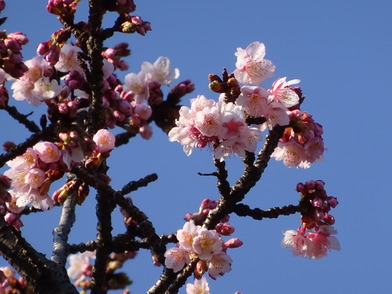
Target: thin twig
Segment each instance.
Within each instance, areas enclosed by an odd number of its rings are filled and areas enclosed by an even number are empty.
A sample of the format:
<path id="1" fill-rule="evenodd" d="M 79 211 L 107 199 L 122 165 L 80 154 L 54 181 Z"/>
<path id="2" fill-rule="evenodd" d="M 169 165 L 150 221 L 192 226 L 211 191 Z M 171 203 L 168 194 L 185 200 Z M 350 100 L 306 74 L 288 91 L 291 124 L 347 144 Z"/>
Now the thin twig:
<path id="1" fill-rule="evenodd" d="M 24 115 L 20 113 L 19 112 L 16 107 L 5 105 L 5 107 L 3 109 L 12 117 L 27 128 L 30 132 L 35 133 L 36 133 L 40 132 L 40 128 L 34 122 L 27 119 L 28 115 Z"/>
<path id="2" fill-rule="evenodd" d="M 264 211 L 258 208 L 251 209 L 248 205 L 242 204 L 241 203 L 235 205 L 234 212 L 235 213 L 239 216 L 249 216 L 257 220 L 261 220 L 264 218 L 277 218 L 280 216 L 285 215 L 285 216 L 297 213 L 302 211 L 302 208 L 299 206 L 290 205 L 281 207 L 274 207 Z"/>

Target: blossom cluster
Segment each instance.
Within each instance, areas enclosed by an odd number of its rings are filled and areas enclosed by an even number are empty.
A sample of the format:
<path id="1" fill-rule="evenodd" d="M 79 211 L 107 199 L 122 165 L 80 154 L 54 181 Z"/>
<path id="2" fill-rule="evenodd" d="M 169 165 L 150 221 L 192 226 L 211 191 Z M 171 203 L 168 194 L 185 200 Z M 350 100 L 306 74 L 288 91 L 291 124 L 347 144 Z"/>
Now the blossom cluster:
<path id="1" fill-rule="evenodd" d="M 14 78 L 18 78 L 22 76 L 27 70 L 27 66 L 23 63 L 21 49 L 22 51 L 22 46 L 28 44 L 28 39 L 24 33 L 18 32 L 7 34 L 6 31 L 0 31 L 0 65 L 1 69 Z"/>
<path id="2" fill-rule="evenodd" d="M 11 267 L 7 266 L 8 267 L 0 267 L 0 292 L 1 294 L 12 293 L 32 293 L 31 290 L 23 277 L 18 277 L 16 273 Z"/>
<path id="3" fill-rule="evenodd" d="M 163 102 L 163 95 L 160 88 L 170 84 L 179 77 L 179 69 L 171 67 L 170 60 L 166 57 L 159 57 L 154 63 L 144 62 L 139 73 L 130 73 L 125 76 L 125 83 L 121 83 L 115 73 L 115 69 L 126 70 L 129 65 L 120 58 L 130 54 L 127 44 L 121 43 L 112 48 L 107 48 L 102 54 L 105 59 L 103 65 L 103 104 L 105 125 L 109 128 L 113 128 L 118 125 L 138 133 L 145 139 L 150 139 L 152 131 L 149 121 L 152 114 L 152 106 Z M 44 102 L 48 104 L 50 118 L 57 114 L 64 116 L 74 117 L 88 105 L 89 87 L 78 55 L 83 51 L 77 46 L 65 43 L 68 37 L 64 31 L 58 31 L 56 35 L 56 42 L 50 40 L 40 44 L 37 53 L 45 58 L 37 56 L 25 62 L 27 71 L 12 84 L 13 96 L 16 100 L 25 100 L 36 106 Z M 187 92 L 191 92 L 193 88 L 188 86 Z M 57 80 L 58 75 L 63 76 L 62 80 Z"/>
<path id="4" fill-rule="evenodd" d="M 231 270 L 232 259 L 226 252 L 227 248 L 236 248 L 241 246 L 242 242 L 236 238 L 231 239 L 227 241 L 223 241 L 217 230 L 210 230 L 196 225 L 191 221 L 184 223 L 183 228 L 177 231 L 176 235 L 179 242 L 177 246 L 167 250 L 165 254 L 165 266 L 176 272 L 181 270 L 194 259 L 198 259 L 194 274 L 197 279 L 201 279 L 204 273 L 207 273 L 211 278 L 215 279 L 219 276 L 223 275 Z M 235 230 L 226 230 L 227 235 L 228 235 Z M 225 232 L 222 229 L 220 233 Z"/>
<path id="5" fill-rule="evenodd" d="M 292 249 L 293 255 L 306 257 L 314 259 L 319 259 L 326 256 L 329 250 L 340 250 L 340 243 L 334 235 L 338 233 L 332 226 L 335 222 L 334 217 L 329 214 L 331 208 L 335 208 L 338 203 L 336 197 L 328 196 L 324 188 L 324 182 L 320 180 L 315 181 L 309 181 L 305 183 L 298 183 L 297 190 L 301 195 L 300 206 L 304 208 L 301 214 L 301 227 L 296 230 L 289 230 L 284 232 L 284 238 L 281 243 L 283 247 Z"/>
<path id="6" fill-rule="evenodd" d="M 233 153 L 244 159 L 245 152 L 254 152 L 257 146 L 257 142 L 261 140 L 261 132 L 267 129 L 272 129 L 277 125 L 290 127 L 285 133 L 274 156 L 278 160 L 282 160 L 286 166 L 308 167 L 311 163 L 321 158 L 324 149 L 321 135 L 322 131 L 321 126 L 313 121 L 309 115 L 307 117 L 298 109 L 303 99 L 301 89 L 292 86 L 301 82 L 297 79 L 287 81 L 285 77 L 275 80 L 270 88 L 264 88 L 258 85 L 273 75 L 275 68 L 271 61 L 264 59 L 265 53 L 265 45 L 258 42 L 252 42 L 246 49 L 238 48 L 236 53 L 237 59 L 236 68 L 233 74 L 236 81 L 244 84 L 240 89 L 235 101 L 227 101 L 226 93 L 222 90 L 220 78 L 215 78 L 212 89 L 217 92 L 221 92 L 218 103 L 201 95 L 191 100 L 191 108 L 184 106 L 180 109 L 180 117 L 176 122 L 176 126 L 169 133 L 169 140 L 178 142 L 183 146 L 184 152 L 189 156 L 194 148 L 203 148 L 207 146 L 212 147 L 215 159 L 224 160 Z M 292 130 L 290 136 L 288 130 Z M 298 149 L 302 148 L 300 153 Z"/>
<path id="7" fill-rule="evenodd" d="M 284 133 L 272 155 L 276 160 L 283 160 L 284 165 L 288 167 L 296 166 L 308 169 L 313 162 L 322 160 L 323 154 L 325 150 L 322 136 L 323 132 L 322 126 L 314 121 L 311 115 L 297 109 L 290 112 L 290 126 L 286 128 Z"/>
<path id="8" fill-rule="evenodd" d="M 92 269 L 93 269 L 92 260 L 95 259 L 95 252 L 85 251 L 86 252 L 73 254 L 69 255 L 68 260 L 69 268 L 68 266 L 67 272 L 68 276 L 74 281 L 74 285 L 81 288 L 85 291 L 91 288 L 91 279 L 93 274 Z M 128 285 L 132 283 L 126 274 L 122 272 L 115 272 L 122 267 L 125 261 L 132 259 L 136 256 L 136 252 L 126 252 L 121 254 L 112 254 L 109 259 L 106 269 L 106 279 L 107 289 L 124 289 Z M 130 292 L 124 291 L 125 294 Z"/>
<path id="9" fill-rule="evenodd" d="M 183 145 L 184 152 L 190 156 L 194 147 L 201 148 L 209 145 L 213 148 L 215 158 L 222 160 L 226 158 L 232 153 L 236 153 L 239 157 L 245 157 L 245 151 L 254 152 L 257 145 L 257 141 L 261 139 L 260 129 L 248 126 L 244 121 L 245 117 L 244 113 L 241 107 L 233 103 L 226 103 L 222 100 L 216 102 L 201 95 L 196 98 L 191 100 L 191 108 L 184 106 L 180 108 L 180 117 L 176 124 L 178 125 L 169 132 L 169 140 L 178 142 Z"/>
<path id="10" fill-rule="evenodd" d="M 73 164 L 81 162 L 88 150 L 84 150 L 78 145 L 70 145 L 71 139 L 68 141 L 54 143 L 46 141 L 40 142 L 27 149 L 24 154 L 15 158 L 7 163 L 10 168 L 6 171 L 2 177 L 4 183 L 2 186 L 12 188 L 3 198 L 8 210 L 5 216 L 5 220 L 18 228 L 22 225 L 18 215 L 26 206 L 30 204 L 35 208 L 44 210 L 51 209 L 55 202 L 62 202 L 66 199 L 66 195 L 62 194 L 61 197 L 57 191 L 54 193 L 52 198 L 48 195 L 51 184 L 62 177 L 65 172 L 69 171 Z M 114 148 L 115 138 L 109 131 L 101 128 L 93 137 L 90 145 L 92 157 L 98 157 L 103 153 L 108 153 Z M 78 203 L 82 203 L 86 196 L 86 187 L 83 183 L 78 183 Z M 73 183 L 72 181 L 66 184 L 67 187 Z M 8 179 L 10 184 L 6 181 L 3 179 Z M 64 134 L 59 137 L 65 138 Z"/>

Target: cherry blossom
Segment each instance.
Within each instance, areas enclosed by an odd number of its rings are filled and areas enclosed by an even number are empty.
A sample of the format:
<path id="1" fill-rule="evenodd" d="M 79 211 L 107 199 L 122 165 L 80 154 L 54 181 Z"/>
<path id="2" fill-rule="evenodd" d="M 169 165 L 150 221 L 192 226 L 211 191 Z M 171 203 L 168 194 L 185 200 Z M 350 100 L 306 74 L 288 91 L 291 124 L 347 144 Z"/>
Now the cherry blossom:
<path id="1" fill-rule="evenodd" d="M 265 117 L 268 112 L 268 98 L 270 93 L 267 89 L 255 86 L 243 86 L 241 89 L 241 95 L 236 99 L 236 104 L 242 106 L 246 112 L 250 115 L 254 117 Z"/>
<path id="2" fill-rule="evenodd" d="M 194 251 L 200 259 L 205 259 L 209 258 L 212 254 L 218 252 L 222 250 L 222 241 L 218 234 L 217 234 L 215 230 L 208 230 L 203 228 L 198 231 L 198 235 L 194 238 L 192 246 Z"/>
<path id="3" fill-rule="evenodd" d="M 33 91 L 35 96 L 39 96 L 41 101 L 47 100 L 52 98 L 56 96 L 61 92 L 62 88 L 63 87 L 59 85 L 57 81 L 53 79 L 51 81 L 49 78 L 45 77 L 41 77 L 34 83 L 34 87 Z"/>
<path id="4" fill-rule="evenodd" d="M 52 163 L 58 161 L 62 155 L 61 151 L 60 151 L 56 145 L 50 142 L 40 142 L 33 146 L 33 149 L 36 153 L 40 160 L 41 160 L 46 163 Z"/>
<path id="5" fill-rule="evenodd" d="M 202 279 L 196 279 L 194 280 L 194 284 L 188 283 L 186 286 L 186 293 L 189 294 L 208 294 L 210 293 L 209 288 L 209 286 L 206 278 L 204 276 L 200 278 Z"/>
<path id="6" fill-rule="evenodd" d="M 160 56 L 153 64 L 145 61 L 142 65 L 142 71 L 147 74 L 149 80 L 157 83 L 160 85 L 168 85 L 172 83 L 176 79 L 179 77 L 179 70 L 176 68 L 171 68 L 169 58 Z"/>
<path id="7" fill-rule="evenodd" d="M 215 279 L 220 276 L 221 276 L 225 273 L 231 271 L 231 266 L 232 260 L 230 256 L 229 256 L 224 252 L 219 252 L 211 255 L 209 259 L 207 261 L 208 269 L 208 273 L 211 278 Z"/>
<path id="8" fill-rule="evenodd" d="M 184 266 L 190 262 L 189 253 L 188 251 L 182 248 L 175 247 L 167 250 L 164 255 L 165 257 L 165 265 L 166 267 L 171 269 L 175 272 L 182 270 Z"/>
<path id="9" fill-rule="evenodd" d="M 286 81 L 286 76 L 275 81 L 272 86 L 274 87 L 271 90 L 272 99 L 277 100 L 284 104 L 287 108 L 289 108 L 299 103 L 299 97 L 297 93 L 293 90 L 291 89 L 291 85 L 296 84 L 297 84 L 301 81 L 297 79 Z"/>
<path id="10" fill-rule="evenodd" d="M 97 152 L 102 153 L 111 151 L 115 146 L 115 136 L 107 130 L 105 129 L 101 129 L 97 131 L 97 133 L 93 136 L 93 140 L 96 144 L 97 145 L 96 150 Z"/>
<path id="11" fill-rule="evenodd" d="M 193 247 L 194 238 L 199 235 L 198 234 L 198 233 L 201 228 L 200 226 L 197 226 L 191 221 L 185 223 L 182 229 L 178 230 L 176 234 L 180 247 L 188 251 L 192 251 Z"/>
<path id="12" fill-rule="evenodd" d="M 80 65 L 80 62 L 77 57 L 78 53 L 82 52 L 82 50 L 77 46 L 69 44 L 64 44 L 61 49 L 58 61 L 54 66 L 56 70 L 63 72 L 68 72 L 72 70 L 76 70 L 80 73 L 84 73 Z"/>
<path id="13" fill-rule="evenodd" d="M 34 57 L 34 58 L 25 62 L 26 67 L 27 66 L 28 70 L 22 77 L 14 82 L 11 87 L 13 91 L 13 97 L 17 100 L 26 100 L 30 103 L 35 106 L 39 105 L 43 100 L 49 99 L 54 97 L 60 93 L 60 89 L 56 81 L 50 80 L 51 70 L 48 62 L 44 59 L 38 57 Z"/>
<path id="14" fill-rule="evenodd" d="M 328 255 L 328 250 L 340 250 L 340 244 L 336 237 L 331 235 L 338 233 L 332 226 L 325 225 L 321 225 L 316 232 L 309 231 L 309 234 L 306 234 L 306 229 L 300 227 L 297 231 L 289 230 L 284 232 L 285 237 L 282 241 L 282 247 L 292 249 L 293 255 L 307 257 L 313 259 L 319 259 Z"/>
<path id="15" fill-rule="evenodd" d="M 133 73 L 129 73 L 125 78 L 124 86 L 123 87 L 124 91 L 129 92 L 130 92 L 134 95 L 134 99 L 136 103 L 141 103 L 149 97 L 148 78 L 145 72 L 142 71 L 137 74 Z"/>
<path id="16" fill-rule="evenodd" d="M 209 145 L 213 148 L 215 159 L 223 160 L 234 153 L 243 158 L 245 155 L 245 151 L 254 152 L 257 145 L 257 141 L 261 140 L 260 131 L 256 128 L 250 127 L 245 124 L 245 115 L 242 107 L 233 103 L 225 103 L 222 98 L 217 102 L 211 99 L 207 99 L 200 94 L 197 98 L 191 100 L 191 108 L 184 106 L 179 110 L 180 116 L 176 123 L 177 127 L 172 128 L 168 135 L 170 141 L 176 141 L 183 145 L 184 152 L 188 155 L 190 155 L 194 147 L 198 148 L 202 148 Z"/>
<path id="17" fill-rule="evenodd" d="M 264 59 L 265 53 L 265 47 L 263 43 L 253 42 L 246 49 L 238 48 L 235 54 L 237 56 L 236 69 L 234 73 L 235 78 L 241 83 L 246 84 L 259 84 L 263 82 L 266 78 L 272 77 L 275 67 L 270 60 Z"/>
<path id="18" fill-rule="evenodd" d="M 76 284 L 85 278 L 85 271 L 90 265 L 90 259 L 95 258 L 95 254 L 92 252 L 87 251 L 82 253 L 72 254 L 68 257 L 69 266 L 67 270 L 68 276 L 75 281 L 75 285 Z"/>
<path id="19" fill-rule="evenodd" d="M 288 230 L 284 232 L 283 231 L 284 237 L 284 238 L 281 243 L 283 248 L 288 248 L 292 249 L 292 252 L 294 256 L 307 256 L 306 251 L 309 246 L 310 242 L 310 240 L 309 239 L 305 237 L 305 232 L 303 228 L 296 230 Z"/>
<path id="20" fill-rule="evenodd" d="M 295 166 L 308 169 L 313 162 L 322 160 L 325 149 L 323 140 L 321 135 L 323 134 L 322 126 L 314 121 L 312 117 L 307 113 L 297 109 L 289 112 L 290 126 L 286 128 L 283 136 L 280 140 L 275 150 L 271 156 L 278 160 L 283 160 L 284 165 L 288 167 Z"/>

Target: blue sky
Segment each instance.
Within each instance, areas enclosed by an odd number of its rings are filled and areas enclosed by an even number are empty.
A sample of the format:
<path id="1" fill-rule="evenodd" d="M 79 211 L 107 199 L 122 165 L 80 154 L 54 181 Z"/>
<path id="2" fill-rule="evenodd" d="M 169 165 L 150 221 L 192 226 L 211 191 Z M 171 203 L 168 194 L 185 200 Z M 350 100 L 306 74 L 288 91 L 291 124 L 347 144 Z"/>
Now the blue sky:
<path id="1" fill-rule="evenodd" d="M 392 172 L 390 127 L 392 50 L 391 19 L 392 1 L 305 1 L 257 1 L 253 0 L 233 1 L 155 1 L 147 0 L 137 2 L 137 14 L 152 24 L 152 30 L 144 37 L 133 35 L 116 35 L 107 46 L 129 41 L 133 55 L 127 59 L 130 65 L 130 72 L 138 72 L 143 61 L 154 62 L 158 56 L 167 56 L 180 71 L 180 79 L 192 79 L 197 89 L 186 99 L 202 94 L 210 98 L 218 97 L 208 89 L 208 73 L 219 74 L 224 66 L 231 72 L 235 67 L 235 52 L 237 47 L 244 48 L 253 41 L 264 42 L 267 52 L 266 57 L 276 65 L 276 77 L 301 78 L 301 86 L 306 97 L 301 109 L 312 114 L 315 120 L 323 125 L 325 143 L 328 150 L 322 163 L 316 163 L 308 170 L 284 167 L 282 163 L 272 161 L 262 179 L 245 200 L 246 204 L 263 209 L 297 203 L 296 183 L 314 179 L 324 179 L 328 194 L 338 197 L 339 205 L 333 212 L 342 249 L 321 260 L 310 260 L 292 256 L 289 250 L 281 248 L 282 231 L 297 228 L 299 224 L 299 215 L 260 222 L 233 216 L 230 222 L 237 228 L 233 236 L 245 241 L 243 247 L 229 251 L 233 260 L 232 271 L 216 281 L 210 281 L 210 293 L 233 293 L 238 290 L 245 294 L 266 292 L 283 293 L 388 293 L 392 258 L 392 239 L 388 231 L 392 221 L 390 210 L 392 199 L 390 184 Z M 212 172 L 214 168 L 209 150 L 197 150 L 188 158 L 179 144 L 168 142 L 167 137 L 154 126 L 154 135 L 150 142 L 137 138 L 132 143 L 113 152 L 109 162 L 113 186 L 119 188 L 130 180 L 135 180 L 153 172 L 158 173 L 158 181 L 132 195 L 133 200 L 145 211 L 156 225 L 159 234 L 171 233 L 182 227 L 184 214 L 197 211 L 200 201 L 207 197 L 215 199 L 219 196 L 213 178 L 197 176 L 197 172 Z M 31 41 L 24 51 L 25 60 L 32 58 L 38 43 L 49 39 L 52 32 L 61 27 L 54 16 L 49 15 L 38 1 L 7 1 L 7 7 L 2 16 L 10 17 L 3 27 L 7 32 L 24 31 Z M 59 208 L 52 211 L 23 218 L 25 225 L 22 231 L 28 240 L 46 254 L 51 255 L 51 231 L 58 223 Z M 132 293 L 144 293 L 159 276 L 161 269 L 151 265 L 148 253 L 144 251 L 126 267 L 133 280 Z M 92 193 L 83 207 L 78 207 L 80 216 L 70 237 L 75 244 L 95 237 L 95 219 Z M 28 134 L 22 127 L 8 121 L 6 113 L 1 113 L 1 141 L 12 140 L 19 142 Z M 228 162 L 230 178 L 232 184 L 242 172 L 241 161 L 232 157 Z M 10 101 L 26 113 L 33 110 L 35 118 L 45 111 L 43 106 L 34 109 L 22 102 Z M 117 215 L 115 232 L 122 232 L 121 216 Z M 274 81 L 273 77 L 262 84 L 267 87 Z"/>

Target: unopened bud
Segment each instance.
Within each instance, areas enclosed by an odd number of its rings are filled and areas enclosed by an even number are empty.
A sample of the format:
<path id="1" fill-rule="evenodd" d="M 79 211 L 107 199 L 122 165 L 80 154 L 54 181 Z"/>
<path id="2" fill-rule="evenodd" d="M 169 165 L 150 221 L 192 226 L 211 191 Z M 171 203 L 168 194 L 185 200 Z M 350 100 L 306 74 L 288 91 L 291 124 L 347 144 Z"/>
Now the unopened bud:
<path id="1" fill-rule="evenodd" d="M 196 279 L 201 279 L 201 278 L 203 275 L 208 269 L 208 268 L 207 264 L 205 260 L 202 260 L 198 262 L 194 271 L 194 275 Z"/>
<path id="2" fill-rule="evenodd" d="M 335 208 L 338 204 L 339 203 L 336 197 L 330 196 L 328 196 L 327 200 L 329 205 L 333 208 Z"/>
<path id="3" fill-rule="evenodd" d="M 227 236 L 231 235 L 235 230 L 235 228 L 229 224 L 227 223 L 218 223 L 215 228 L 215 229 L 217 232 L 217 233 L 222 235 Z"/>
<path id="4" fill-rule="evenodd" d="M 335 219 L 332 215 L 328 214 L 325 214 L 324 219 L 324 220 L 327 224 L 332 225 L 335 223 Z"/>
<path id="5" fill-rule="evenodd" d="M 237 248 L 242 246 L 243 244 L 243 243 L 240 239 L 236 238 L 233 238 L 223 243 L 224 247 L 229 248 Z"/>

